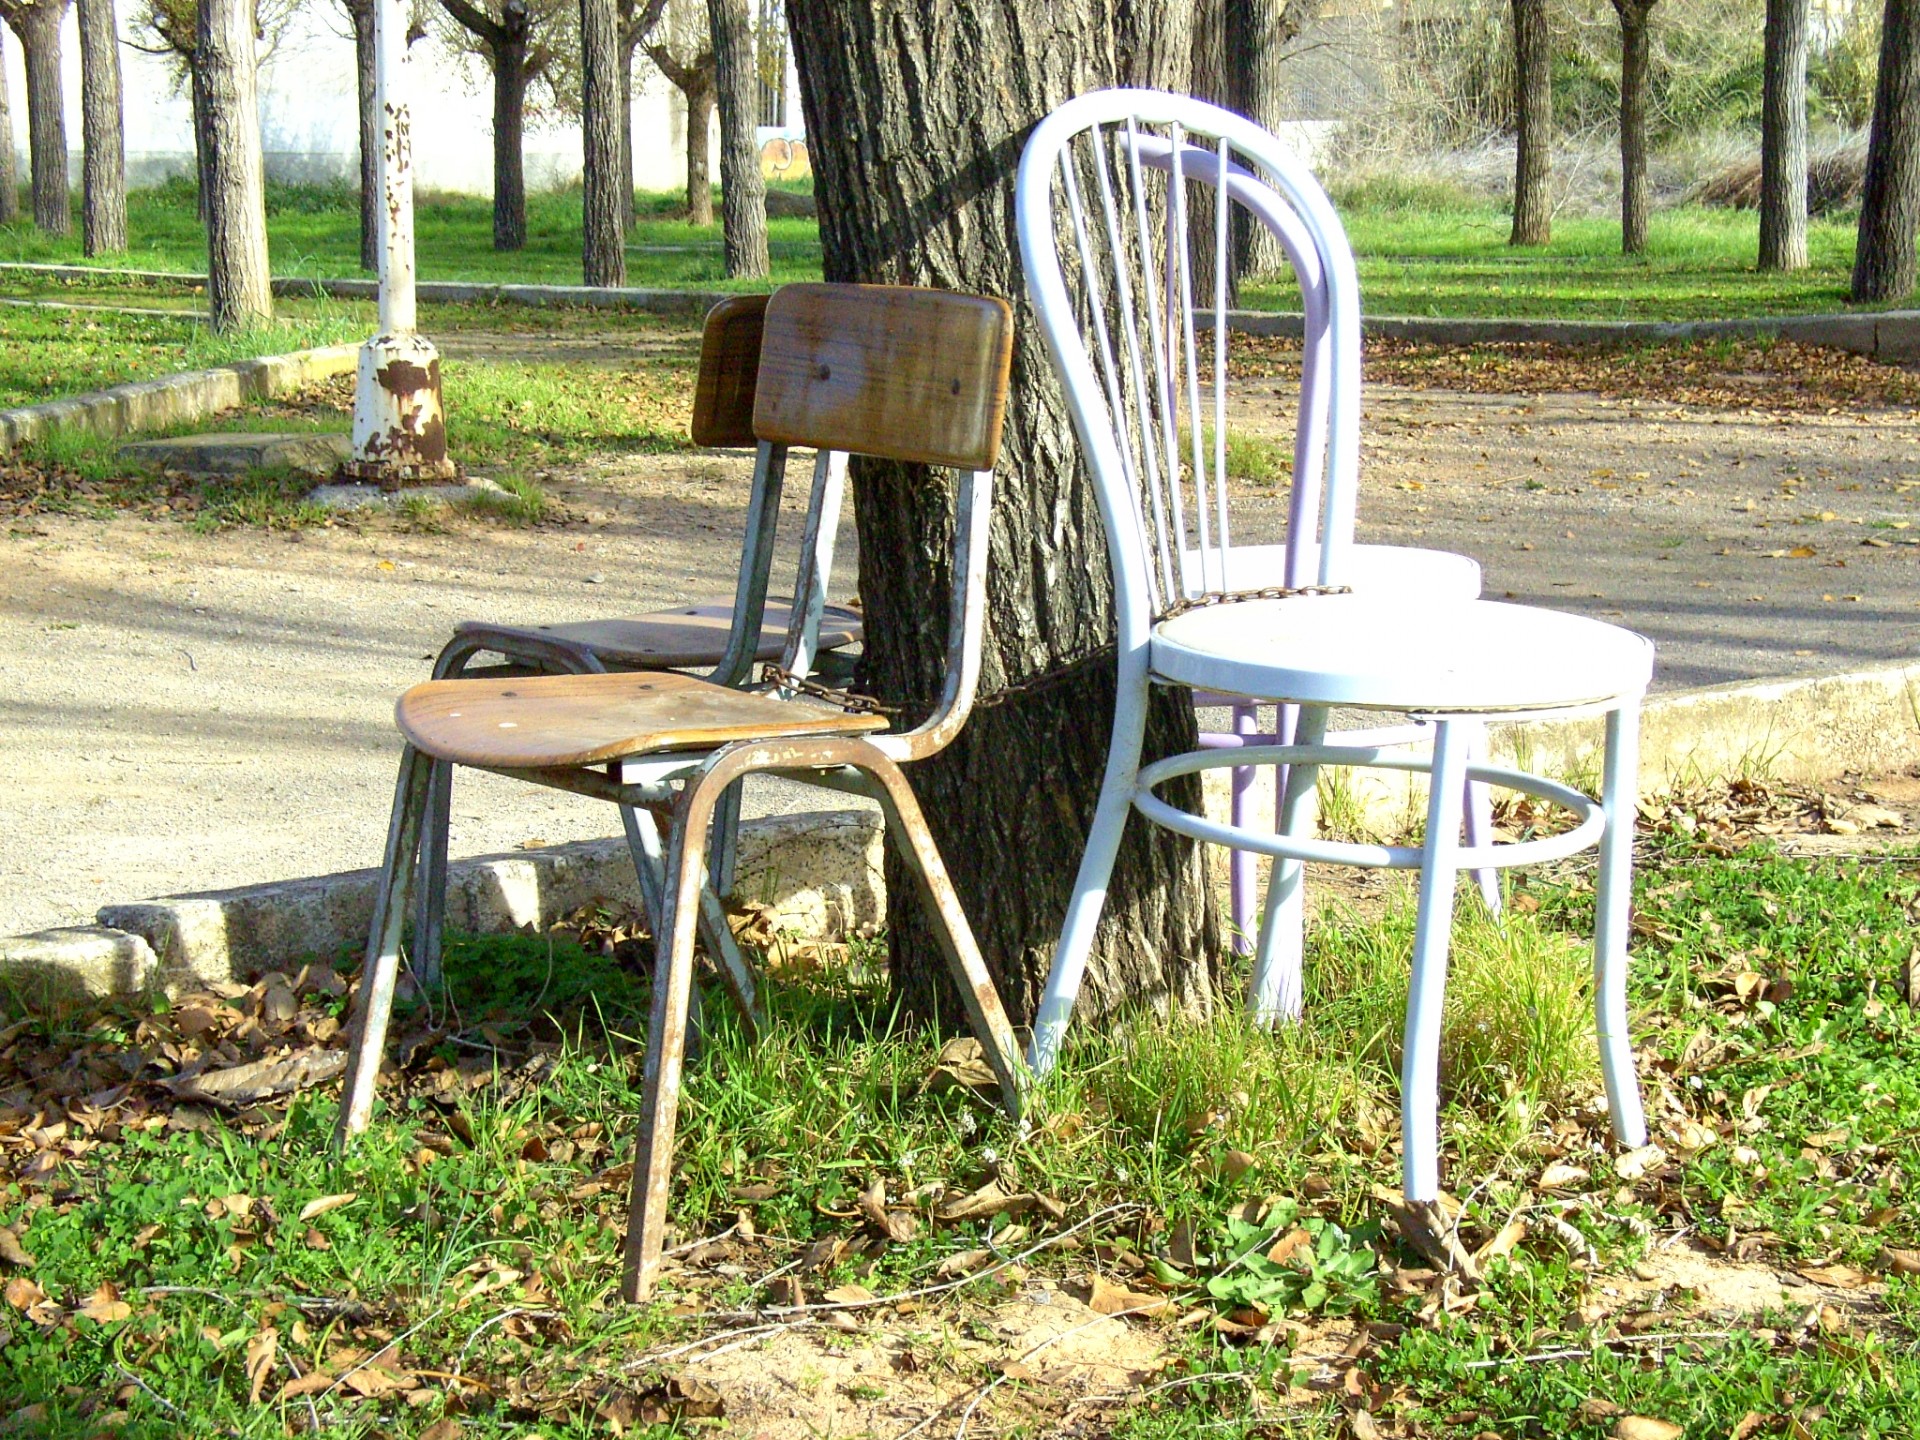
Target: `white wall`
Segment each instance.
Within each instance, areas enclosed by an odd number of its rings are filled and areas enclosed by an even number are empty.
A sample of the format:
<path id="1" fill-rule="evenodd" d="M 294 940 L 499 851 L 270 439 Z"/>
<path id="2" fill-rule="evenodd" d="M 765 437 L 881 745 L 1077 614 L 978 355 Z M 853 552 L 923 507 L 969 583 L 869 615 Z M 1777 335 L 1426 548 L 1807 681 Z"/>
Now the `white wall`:
<path id="1" fill-rule="evenodd" d="M 353 43 L 344 13 L 331 4 L 313 3 L 298 11 L 275 50 L 261 67 L 260 106 L 268 174 L 287 179 L 352 179 L 358 174 Z M 491 195 L 491 93 L 485 67 L 450 52 L 431 35 L 414 45 L 414 139 L 417 182 L 422 188 Z M 171 61 L 121 45 L 129 184 L 140 185 L 191 172 L 193 148 L 189 99 L 175 80 Z M 634 144 L 636 183 L 643 190 L 672 190 L 684 187 L 685 113 L 677 91 L 640 55 L 635 65 Z M 568 183 L 581 175 L 581 140 L 577 124 L 529 118 L 524 145 L 527 185 L 533 190 Z M 63 36 L 64 88 L 72 174 L 77 185 L 80 171 L 80 65 L 76 18 L 70 8 Z M 7 85 L 22 183 L 27 175 L 25 76 L 18 38 L 5 33 Z M 711 140 L 712 173 L 718 177 L 718 125 Z M 123 42 L 129 32 L 123 0 L 121 22 Z"/>

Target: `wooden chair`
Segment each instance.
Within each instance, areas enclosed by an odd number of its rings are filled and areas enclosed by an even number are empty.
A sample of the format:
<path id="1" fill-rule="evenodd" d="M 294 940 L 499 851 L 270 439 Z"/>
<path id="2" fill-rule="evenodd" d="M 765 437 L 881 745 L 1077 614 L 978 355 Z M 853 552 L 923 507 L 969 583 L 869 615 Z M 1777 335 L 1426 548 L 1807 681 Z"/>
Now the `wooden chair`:
<path id="1" fill-rule="evenodd" d="M 1275 138 L 1242 117 L 1191 97 L 1113 89 L 1072 99 L 1035 128 L 1021 156 L 1015 209 L 1027 283 L 1098 493 L 1111 560 L 1118 623 L 1116 711 L 1108 767 L 1036 1023 L 1029 1063 L 1041 1074 L 1055 1063 L 1093 943 L 1124 828 L 1132 814 L 1199 840 L 1265 853 L 1274 860 L 1250 985 L 1250 1008 L 1262 1019 L 1299 1013 L 1304 862 L 1419 870 L 1420 886 L 1402 1067 L 1403 1188 L 1410 1202 L 1438 1199 L 1438 1053 L 1454 895 L 1460 871 L 1556 859 L 1596 845 L 1595 1023 L 1614 1134 L 1624 1146 L 1644 1144 L 1646 1130 L 1627 1027 L 1626 966 L 1639 704 L 1652 676 L 1653 646 L 1633 632 L 1570 614 L 1470 599 L 1421 601 L 1364 593 L 1350 565 L 1358 439 L 1359 287 L 1337 217 L 1312 178 Z M 1190 146 L 1201 146 L 1213 172 L 1215 264 L 1225 270 L 1234 169 L 1264 176 L 1319 238 L 1333 332 L 1354 338 L 1336 359 L 1329 475 L 1312 528 L 1292 529 L 1286 584 L 1269 591 L 1234 589 L 1223 444 L 1230 378 L 1224 326 L 1210 334 L 1211 374 L 1203 377 L 1182 176 Z M 1324 841 L 1310 832 L 1306 803 L 1322 766 L 1393 768 L 1430 775 L 1426 830 L 1417 846 Z M 1141 764 L 1149 692 L 1160 685 L 1299 707 L 1291 743 L 1193 751 Z M 1470 750 L 1488 720 L 1525 721 L 1603 716 L 1606 754 L 1599 801 L 1546 777 L 1473 761 Z M 1288 767 L 1280 834 L 1217 823 L 1170 805 L 1155 790 L 1173 777 L 1246 764 Z M 1463 793 L 1470 778 L 1566 807 L 1577 822 L 1563 833 L 1507 843 L 1461 843 Z M 1430 760 L 1326 729 L 1335 707 L 1424 719 L 1435 739 Z M 1143 183 L 1143 150 L 1158 137 L 1174 160 L 1168 185 Z M 1148 217 L 1163 202 L 1176 208 L 1170 224 Z M 1211 418 L 1216 446 L 1199 439 Z"/>
<path id="2" fill-rule="evenodd" d="M 768 296 L 754 295 L 726 299 L 710 311 L 704 324 L 691 427 L 694 443 L 710 448 L 756 451 L 736 593 L 731 601 L 716 598 L 639 616 L 533 626 L 474 619 L 461 622 L 435 661 L 433 678 L 672 669 L 707 670 L 706 679 L 729 686 L 746 683 L 756 662 L 780 661 L 791 673 L 808 674 L 826 655 L 860 643 L 862 627 L 858 612 L 826 602 L 844 483 L 844 464 L 816 462 L 794 592 L 801 599 L 768 596 L 788 447 L 759 440 L 753 430 L 755 387 Z M 451 812 L 452 764 L 434 763 L 421 842 L 420 910 L 410 968 L 420 984 L 437 984 Z M 702 937 L 720 962 L 736 972 L 742 963 L 718 898 L 731 891 L 740 793 L 736 786 L 716 809 L 710 891 L 702 900 Z M 622 818 L 648 916 L 659 924 L 664 856 L 658 829 L 650 814 L 623 807 Z"/>
<path id="3" fill-rule="evenodd" d="M 1011 1029 L 901 765 L 944 749 L 968 718 L 977 682 L 983 634 L 989 509 L 1011 354 L 1011 313 L 999 299 L 906 288 L 808 284 L 778 290 L 766 309 L 753 428 L 764 444 L 814 446 L 842 466 L 850 453 L 959 469 L 947 664 L 941 698 L 928 720 L 900 734 L 853 696 L 848 709 L 781 688 L 743 690 L 669 671 L 443 679 L 416 686 L 401 698 L 395 718 L 406 740 L 387 847 L 385 869 L 354 1018 L 338 1137 L 341 1145 L 368 1123 L 398 967 L 404 900 L 433 764 L 465 765 L 650 811 L 669 820 L 671 833 L 644 1079 L 643 1117 L 634 1174 L 623 1293 L 635 1300 L 649 1293 L 661 1253 L 693 967 L 693 949 L 708 831 L 717 799 L 744 774 L 770 773 L 880 801 L 891 840 L 912 869 L 1007 1108 L 1018 1111 L 1023 1077 Z M 722 976 L 745 1011 L 753 1008 L 752 975 L 722 967 Z"/>

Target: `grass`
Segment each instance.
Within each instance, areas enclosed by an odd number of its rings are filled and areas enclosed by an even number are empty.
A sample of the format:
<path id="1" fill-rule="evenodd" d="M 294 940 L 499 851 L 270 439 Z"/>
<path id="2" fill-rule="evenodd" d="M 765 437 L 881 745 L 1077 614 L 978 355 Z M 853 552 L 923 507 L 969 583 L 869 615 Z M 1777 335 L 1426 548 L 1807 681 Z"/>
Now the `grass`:
<path id="1" fill-rule="evenodd" d="M 687 1237 L 716 1233 L 745 1211 L 762 1240 L 724 1266 L 683 1270 L 677 1298 L 624 1308 L 613 1293 L 646 985 L 643 967 L 557 938 L 461 938 L 449 951 L 450 1002 L 398 1022 L 406 1059 L 366 1140 L 341 1161 L 327 1151 L 335 1104 L 326 1092 L 229 1115 L 173 1102 L 152 1083 L 218 1039 L 239 1055 L 276 1043 L 335 1044 L 345 1005 L 331 971 L 309 971 L 297 1016 L 263 998 L 272 981 L 234 999 L 91 1006 L 1 1031 L 0 1218 L 31 1258 L 7 1287 L 0 1383 L 36 1435 L 415 1434 L 457 1412 L 461 1436 L 603 1434 L 610 1394 L 657 1384 L 637 1358 L 760 1299 L 759 1278 L 817 1239 L 850 1243 L 806 1289 L 856 1282 L 880 1294 L 927 1282 L 941 1259 L 984 1247 L 1006 1252 L 1121 1203 L 1148 1207 L 1092 1231 L 1096 1249 L 1029 1262 L 1063 1278 L 1091 1266 L 1171 1288 L 1180 1304 L 1287 1322 L 1267 1341 L 1172 1327 L 1164 1387 L 1110 1421 L 1120 1436 L 1327 1435 L 1368 1395 L 1378 1429 L 1407 1436 L 1603 1436 L 1612 1424 L 1594 1399 L 1724 1436 L 1753 1411 L 1775 1434 L 1904 1437 L 1920 1427 L 1920 1290 L 1896 1276 L 1881 1302 L 1799 1325 L 1796 1314 L 1758 1315 L 1736 1328 L 1689 1317 L 1686 1293 L 1666 1290 L 1629 1315 L 1607 1299 L 1658 1239 L 1684 1233 L 1768 1267 L 1879 1266 L 1886 1249 L 1920 1245 L 1920 1218 L 1904 1200 L 1920 1179 L 1920 1088 L 1911 1067 L 1920 1021 L 1895 991 L 1920 893 L 1915 861 L 1788 860 L 1762 849 L 1722 858 L 1673 843 L 1655 847 L 1639 883 L 1633 996 L 1648 1106 L 1667 1158 L 1623 1183 L 1598 1140 L 1581 943 L 1592 892 L 1578 867 L 1522 886 L 1504 933 L 1463 912 L 1445 1055 L 1445 1171 L 1464 1195 L 1461 1234 L 1491 1234 L 1518 1215 L 1530 1228 L 1459 1309 L 1437 1308 L 1375 1194 L 1396 1182 L 1394 1077 L 1410 924 L 1402 906 L 1371 922 L 1336 910 L 1311 936 L 1306 1023 L 1268 1036 L 1229 1016 L 1083 1027 L 1023 1133 L 959 1089 L 928 1088 L 939 1038 L 896 1023 L 871 948 L 815 969 L 793 963 L 771 979 L 772 1031 L 751 1044 L 711 994 L 703 1056 L 687 1074 L 672 1216 Z M 1330 1394 L 1288 1383 L 1289 1360 L 1343 1315 L 1372 1327 L 1363 1366 Z M 890 1320 L 966 1396 L 996 1374 L 924 1344 L 940 1314 L 965 1331 L 975 1307 L 948 1301 Z M 929 1195 L 966 1193 L 989 1178 L 1061 1210 L 941 1224 Z M 905 1242 L 876 1243 L 856 1215 L 855 1197 L 877 1179 L 919 1221 Z M 385 1346 L 389 1376 L 277 1399 L 297 1372 L 341 1376 Z M 1297 1229 L 1305 1241 L 1292 1265 L 1263 1257 Z M 1554 1163 L 1583 1178 L 1539 1183 Z"/>
<path id="2" fill-rule="evenodd" d="M 1845 310 L 1855 227 L 1851 217 L 1817 218 L 1809 224 L 1810 268 L 1791 275 L 1760 274 L 1755 268 L 1757 218 L 1753 213 L 1689 206 L 1656 211 L 1645 255 L 1621 257 L 1617 222 L 1608 218 L 1561 216 L 1550 246 L 1515 248 L 1506 243 L 1511 217 L 1495 205 L 1474 201 L 1448 186 L 1374 179 L 1336 193 L 1358 260 L 1368 314 L 1678 320 Z M 579 198 L 573 191 L 529 196 L 528 245 L 522 252 L 492 250 L 490 204 L 483 197 L 422 196 L 417 209 L 417 240 L 422 279 L 574 284 L 580 281 Z M 0 230 L 0 259 L 141 268 L 190 273 L 204 270 L 204 237 L 187 187 L 173 184 L 130 195 L 131 251 L 104 261 L 83 261 L 76 238 L 45 237 L 24 221 Z M 359 275 L 357 201 L 344 189 L 272 186 L 269 193 L 269 228 L 276 275 L 334 277 Z M 629 284 L 646 287 L 741 288 L 723 277 L 718 226 L 694 227 L 677 218 L 679 196 L 650 195 L 628 240 Z M 808 219 L 770 221 L 774 283 L 819 277 L 818 226 Z M 1297 305 L 1287 285 L 1245 286 L 1241 302 L 1251 308 L 1288 309 Z M 8 294 L 34 293 L 41 282 L 8 275 Z"/>

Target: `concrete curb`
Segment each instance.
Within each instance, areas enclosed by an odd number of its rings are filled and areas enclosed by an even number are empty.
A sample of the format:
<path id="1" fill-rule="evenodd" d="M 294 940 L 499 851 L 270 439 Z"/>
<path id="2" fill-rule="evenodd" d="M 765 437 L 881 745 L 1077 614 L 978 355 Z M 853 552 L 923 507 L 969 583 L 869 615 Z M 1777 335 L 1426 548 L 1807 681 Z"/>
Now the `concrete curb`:
<path id="1" fill-rule="evenodd" d="M 703 313 L 736 292 L 474 282 L 417 281 L 417 296 L 422 302 L 458 304 L 515 304 L 533 307 L 560 306 L 625 309 L 667 314 Z M 191 273 L 119 269 L 24 262 L 0 262 L 0 274 L 15 272 L 68 281 L 99 280 L 103 275 L 147 283 L 204 287 L 208 277 Z M 378 282 L 372 279 L 281 276 L 270 282 L 275 296 L 305 298 L 377 299 Z"/>
<path id="2" fill-rule="evenodd" d="M 1546 343 L 1573 346 L 1692 342 L 1712 338 L 1775 338 L 1867 355 L 1892 364 L 1920 359 L 1920 310 L 1776 316 L 1682 322 L 1368 316 L 1362 321 L 1365 335 L 1441 344 Z M 419 282 L 419 299 L 440 303 L 485 303 L 630 309 L 666 314 L 701 313 L 735 292 L 453 282 Z M 64 280 L 96 280 L 104 274 L 154 283 L 205 285 L 206 276 L 173 272 L 117 270 L 26 262 L 3 262 L 0 274 L 13 271 Z M 376 280 L 279 277 L 272 282 L 276 295 L 376 299 Z M 1299 313 L 1229 310 L 1228 327 L 1239 333 L 1298 337 L 1303 327 Z M 1195 317 L 1203 328 L 1212 324 L 1212 312 L 1202 310 Z"/>
<path id="3" fill-rule="evenodd" d="M 153 986 L 174 992 L 252 976 L 365 944 L 379 873 L 372 869 L 104 907 L 95 925 L 0 939 L 0 973 L 32 999 L 70 994 L 126 994 Z M 740 899 L 769 905 L 775 928 L 829 938 L 870 931 L 882 921 L 881 824 L 877 811 L 832 811 L 754 820 L 742 825 L 736 891 Z M 542 931 L 579 908 L 598 902 L 637 904 L 638 892 L 624 840 L 602 840 L 464 860 L 450 866 L 446 914 L 451 927 L 472 932 Z"/>
<path id="4" fill-rule="evenodd" d="M 194 420 L 252 401 L 291 393 L 309 382 L 354 372 L 360 346 L 338 345 L 251 360 L 144 381 L 128 383 L 64 399 L 0 411 L 0 454 L 43 440 L 57 431 L 77 429 L 108 437 Z"/>
<path id="5" fill-rule="evenodd" d="M 151 986 L 177 989 L 255 975 L 362 944 L 370 919 L 377 874 L 363 871 L 107 907 L 94 925 L 0 939 L 0 973 L 26 996 L 127 993 Z M 1920 762 L 1920 661 L 1838 674 L 1743 683 L 1657 696 L 1643 710 L 1641 792 L 1745 773 L 1806 782 L 1829 780 L 1848 770 L 1881 771 Z M 776 927 L 828 938 L 868 931 L 885 922 L 881 819 L 872 811 L 831 811 L 749 821 L 742 829 L 738 895 L 771 906 Z M 638 901 L 624 841 L 606 840 L 465 860 L 451 867 L 447 917 L 455 927 L 473 931 L 541 930 L 593 900 Z M 1589 778 L 1599 774 L 1599 721 L 1495 727 L 1492 756 L 1545 774 Z M 1418 790 L 1401 783 L 1356 793 L 1369 822 L 1391 830 L 1417 800 Z M 1224 819 L 1227 770 L 1208 772 L 1208 810 Z"/>

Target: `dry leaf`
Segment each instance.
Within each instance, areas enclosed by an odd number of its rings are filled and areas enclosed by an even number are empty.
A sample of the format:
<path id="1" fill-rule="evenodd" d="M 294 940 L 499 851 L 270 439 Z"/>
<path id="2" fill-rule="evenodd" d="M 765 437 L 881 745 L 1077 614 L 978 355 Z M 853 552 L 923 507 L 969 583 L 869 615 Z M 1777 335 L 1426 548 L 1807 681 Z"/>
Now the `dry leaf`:
<path id="1" fill-rule="evenodd" d="M 1288 1264 L 1304 1249 L 1311 1253 L 1312 1238 L 1305 1229 L 1295 1228 L 1275 1242 L 1266 1253 L 1265 1257 L 1269 1262 L 1280 1265 Z"/>
<path id="2" fill-rule="evenodd" d="M 1616 1417 L 1623 1413 L 1623 1407 L 1612 1401 L 1599 1396 L 1590 1396 L 1582 1400 L 1576 1412 L 1580 1419 L 1590 1422 L 1597 1422 Z"/>
<path id="3" fill-rule="evenodd" d="M 999 1090 L 999 1080 L 988 1063 L 979 1041 L 972 1036 L 954 1038 L 943 1046 L 935 1066 L 923 1084 L 923 1089 L 936 1094 L 952 1088 L 994 1091 Z"/>
<path id="4" fill-rule="evenodd" d="M 275 1403 L 303 1396 L 321 1393 L 331 1388 L 335 1382 L 333 1377 L 327 1370 L 315 1369 L 290 1381 L 278 1392 Z"/>
<path id="5" fill-rule="evenodd" d="M 1383 1440 L 1382 1433 L 1370 1414 L 1364 1410 L 1354 1410 L 1348 1417 L 1350 1430 L 1353 1440 Z"/>
<path id="6" fill-rule="evenodd" d="M 306 1203 L 300 1211 L 297 1218 L 302 1223 L 310 1221 L 333 1210 L 346 1206 L 358 1198 L 356 1192 L 345 1192 L 319 1197 Z"/>
<path id="7" fill-rule="evenodd" d="M 110 1323 L 125 1320 L 132 1315 L 132 1307 L 120 1299 L 116 1288 L 109 1282 L 101 1285 L 75 1313 L 100 1323 Z"/>
<path id="8" fill-rule="evenodd" d="M 8 1305 L 15 1309 L 24 1311 L 46 1299 L 45 1293 L 35 1281 L 27 1277 L 17 1277 L 8 1281 L 0 1295 Z"/>
<path id="9" fill-rule="evenodd" d="M 249 1404 L 259 1404 L 262 1392 L 272 1371 L 278 1348 L 278 1333 L 273 1326 L 265 1326 L 249 1340 L 245 1353 L 245 1373 L 249 1381 Z"/>
<path id="10" fill-rule="evenodd" d="M 1656 1144 L 1648 1144 L 1617 1156 L 1614 1161 L 1614 1169 L 1619 1178 L 1630 1182 L 1640 1179 L 1650 1170 L 1664 1163 L 1667 1157 L 1663 1148 Z"/>
<path id="11" fill-rule="evenodd" d="M 874 1294 L 865 1287 L 857 1284 L 847 1284 L 828 1291 L 821 1297 L 823 1301 L 837 1305 L 854 1305 L 869 1302 L 874 1299 Z"/>
<path id="12" fill-rule="evenodd" d="M 344 1050 L 321 1050 L 316 1048 L 300 1051 L 284 1057 L 254 1061 L 242 1065 L 161 1082 L 178 1097 L 205 1100 L 224 1107 L 241 1108 L 257 1101 L 330 1081 L 343 1073 L 348 1059 Z"/>
<path id="13" fill-rule="evenodd" d="M 1679 1440 L 1684 1433 L 1683 1427 L 1658 1419 L 1627 1414 L 1616 1421 L 1612 1431 L 1613 1440 Z"/>
<path id="14" fill-rule="evenodd" d="M 1563 1162 L 1555 1162 L 1546 1167 L 1535 1182 L 1538 1189 L 1545 1190 L 1561 1188 L 1589 1179 L 1589 1172 L 1581 1167 Z"/>
<path id="15" fill-rule="evenodd" d="M 946 1256 L 936 1268 L 936 1278 L 950 1278 L 962 1275 L 969 1275 L 986 1265 L 993 1259 L 992 1252 L 985 1249 L 973 1249 Z"/>
<path id="16" fill-rule="evenodd" d="M 1163 1297 L 1135 1292 L 1114 1284 L 1096 1272 L 1090 1278 L 1089 1308 L 1104 1315 L 1130 1314 L 1155 1315 L 1167 1313 L 1176 1308 L 1171 1301 Z"/>
<path id="17" fill-rule="evenodd" d="M 0 1227 L 0 1262 L 22 1268 L 30 1267 L 36 1263 L 33 1256 L 23 1249 L 15 1232 L 7 1227 Z"/>
<path id="18" fill-rule="evenodd" d="M 1852 1267 L 1841 1264 L 1829 1265 L 1803 1265 L 1796 1267 L 1799 1274 L 1814 1283 L 1842 1289 L 1858 1288 L 1869 1283 L 1870 1277 Z"/>
<path id="19" fill-rule="evenodd" d="M 397 1374 L 376 1365 L 367 1365 L 344 1374 L 340 1383 L 345 1387 L 366 1398 L 377 1399 L 410 1387 L 411 1376 Z"/>
<path id="20" fill-rule="evenodd" d="M 1508 1223 L 1490 1240 L 1475 1253 L 1476 1263 L 1509 1254 L 1529 1232 L 1525 1220 L 1516 1219 Z"/>
<path id="21" fill-rule="evenodd" d="M 1885 1252 L 1885 1260 L 1888 1268 L 1893 1274 L 1905 1276 L 1920 1275 L 1920 1250 L 1890 1249 Z"/>
<path id="22" fill-rule="evenodd" d="M 936 1212 L 937 1218 L 944 1222 L 956 1222 L 990 1218 L 1004 1213 L 1015 1204 L 1014 1197 L 1008 1196 L 998 1183 L 990 1181 L 979 1189 L 966 1196 L 950 1200 L 940 1206 Z"/>
<path id="23" fill-rule="evenodd" d="M 1763 1415 L 1759 1412 L 1750 1410 L 1744 1414 L 1729 1433 L 1726 1440 L 1747 1440 L 1769 1423 L 1769 1417 Z"/>
<path id="24" fill-rule="evenodd" d="M 419 1433 L 417 1440 L 457 1440 L 462 1432 L 462 1426 L 456 1418 L 449 1416 L 438 1420 Z"/>

